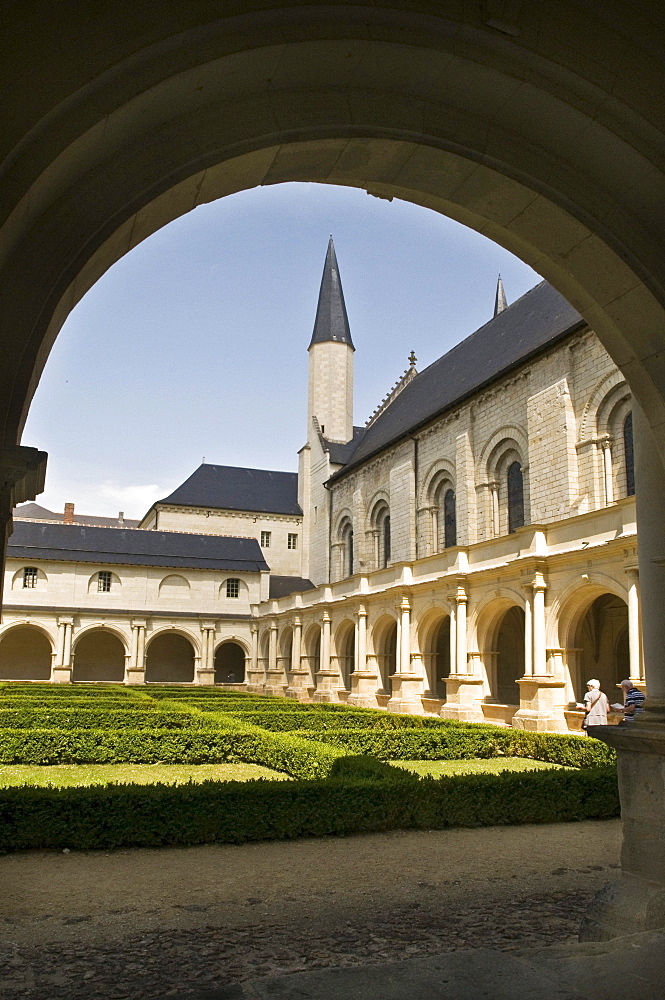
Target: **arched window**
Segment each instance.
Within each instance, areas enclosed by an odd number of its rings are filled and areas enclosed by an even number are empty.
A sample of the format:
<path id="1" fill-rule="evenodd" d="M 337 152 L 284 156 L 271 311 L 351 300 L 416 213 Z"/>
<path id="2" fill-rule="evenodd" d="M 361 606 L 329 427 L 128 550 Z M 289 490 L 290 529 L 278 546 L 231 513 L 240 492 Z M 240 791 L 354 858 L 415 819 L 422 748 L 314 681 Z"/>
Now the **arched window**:
<path id="1" fill-rule="evenodd" d="M 349 528 L 346 535 L 347 551 L 347 571 L 349 576 L 353 575 L 354 569 L 354 533 L 352 528 Z"/>
<path id="2" fill-rule="evenodd" d="M 456 500 L 455 493 L 452 489 L 448 489 L 444 496 L 444 544 L 446 548 L 456 546 L 457 542 L 456 519 Z"/>
<path id="3" fill-rule="evenodd" d="M 632 411 L 629 412 L 624 421 L 623 428 L 625 463 L 626 485 L 626 492 L 627 496 L 631 496 L 635 494 L 634 452 L 633 443 Z"/>
<path id="4" fill-rule="evenodd" d="M 518 461 L 514 461 L 508 468 L 507 473 L 508 522 L 508 529 L 509 533 L 513 532 L 524 525 L 524 506 L 523 477 L 521 465 Z"/>

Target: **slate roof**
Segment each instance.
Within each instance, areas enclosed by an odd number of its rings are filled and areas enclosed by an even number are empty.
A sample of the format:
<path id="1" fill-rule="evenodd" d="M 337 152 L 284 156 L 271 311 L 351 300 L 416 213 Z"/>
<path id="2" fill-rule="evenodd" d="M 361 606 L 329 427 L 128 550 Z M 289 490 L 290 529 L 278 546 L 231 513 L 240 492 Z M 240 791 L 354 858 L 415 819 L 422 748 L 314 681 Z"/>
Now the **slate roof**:
<path id="1" fill-rule="evenodd" d="M 203 464 L 171 494 L 157 503 L 170 505 L 293 515 L 303 515 L 298 502 L 297 473 L 282 472 Z"/>
<path id="2" fill-rule="evenodd" d="M 13 515 L 15 519 L 33 519 L 51 521 L 63 521 L 64 513 L 51 511 L 34 502 L 30 502 L 15 508 Z M 82 515 L 74 513 L 74 524 L 106 526 L 122 525 L 128 527 L 137 527 L 140 521 L 124 517 L 121 523 L 118 518 L 89 515 Z"/>
<path id="3" fill-rule="evenodd" d="M 331 477 L 331 481 L 341 478 L 351 469 L 448 410 L 584 325 L 584 320 L 568 302 L 547 282 L 541 282 L 515 302 L 415 377 L 366 431 L 348 458 L 346 466 Z"/>
<path id="4" fill-rule="evenodd" d="M 315 585 L 310 580 L 298 577 L 284 576 L 270 576 L 269 599 L 277 599 L 293 593 L 314 589 Z"/>
<path id="5" fill-rule="evenodd" d="M 313 344 L 333 341 L 347 344 L 355 349 L 352 341 L 332 235 L 329 241 L 322 278 L 313 333 L 310 343 L 310 348 Z"/>
<path id="6" fill-rule="evenodd" d="M 25 560 L 43 560 L 68 561 L 113 565 L 159 566 L 174 568 L 198 568 L 214 570 L 232 570 L 252 573 L 269 570 L 256 539 L 136 529 L 130 529 L 23 521 L 17 520 L 7 548 L 7 557 Z"/>
<path id="7" fill-rule="evenodd" d="M 354 426 L 353 431 L 353 437 L 351 441 L 345 444 L 329 441 L 323 438 L 325 448 L 328 452 L 331 463 L 342 465 L 346 464 L 355 450 L 359 445 L 362 438 L 366 432 L 366 428 L 361 426 Z"/>

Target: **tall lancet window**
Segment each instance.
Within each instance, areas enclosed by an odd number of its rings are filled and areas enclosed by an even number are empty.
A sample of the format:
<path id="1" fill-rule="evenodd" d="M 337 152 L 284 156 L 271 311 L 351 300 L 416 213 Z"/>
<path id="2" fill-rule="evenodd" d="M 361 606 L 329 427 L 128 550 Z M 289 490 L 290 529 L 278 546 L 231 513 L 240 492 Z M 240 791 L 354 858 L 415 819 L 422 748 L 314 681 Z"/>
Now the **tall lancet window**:
<path id="1" fill-rule="evenodd" d="M 345 532 L 346 552 L 346 576 L 352 576 L 354 572 L 354 534 L 353 529 L 350 525 Z"/>
<path id="2" fill-rule="evenodd" d="M 383 519 L 382 531 L 383 535 L 383 557 L 382 561 L 383 567 L 387 566 L 391 557 L 391 533 L 390 516 L 387 512 Z"/>
<path id="3" fill-rule="evenodd" d="M 508 466 L 507 476 L 508 520 L 508 527 L 509 533 L 513 532 L 524 525 L 524 503 L 523 480 L 522 468 L 519 462 L 515 461 Z"/>
<path id="4" fill-rule="evenodd" d="M 633 443 L 632 410 L 626 417 L 623 426 L 626 484 L 627 497 L 635 494 L 634 448 Z"/>
<path id="5" fill-rule="evenodd" d="M 456 546 L 457 542 L 456 513 L 456 500 L 455 493 L 452 489 L 448 489 L 444 496 L 444 544 L 446 548 Z"/>

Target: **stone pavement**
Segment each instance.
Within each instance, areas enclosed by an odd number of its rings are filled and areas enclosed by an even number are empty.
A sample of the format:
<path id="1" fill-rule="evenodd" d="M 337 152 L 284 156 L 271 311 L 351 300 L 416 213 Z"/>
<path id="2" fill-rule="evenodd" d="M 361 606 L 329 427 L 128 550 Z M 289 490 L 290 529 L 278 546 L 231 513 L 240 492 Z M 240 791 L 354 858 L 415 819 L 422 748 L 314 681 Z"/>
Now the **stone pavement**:
<path id="1" fill-rule="evenodd" d="M 168 994 L 168 1000 L 665 1000 L 665 932 L 647 932 L 603 943 L 562 945 L 512 954 L 486 949 L 465 950 L 388 964 L 323 970 L 257 979 L 220 989 L 198 993 Z"/>

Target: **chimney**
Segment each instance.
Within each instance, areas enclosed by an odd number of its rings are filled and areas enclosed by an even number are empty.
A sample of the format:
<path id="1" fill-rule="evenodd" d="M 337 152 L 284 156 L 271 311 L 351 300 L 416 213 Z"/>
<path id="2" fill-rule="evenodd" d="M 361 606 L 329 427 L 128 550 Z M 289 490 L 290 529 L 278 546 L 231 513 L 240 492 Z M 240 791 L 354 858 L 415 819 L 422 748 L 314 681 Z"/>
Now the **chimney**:
<path id="1" fill-rule="evenodd" d="M 118 516 L 118 521 L 119 525 L 124 523 L 124 513 L 123 511 L 119 511 Z"/>
<path id="2" fill-rule="evenodd" d="M 75 503 L 65 503 L 64 510 L 63 523 L 68 524 L 74 524 L 74 515 Z"/>

